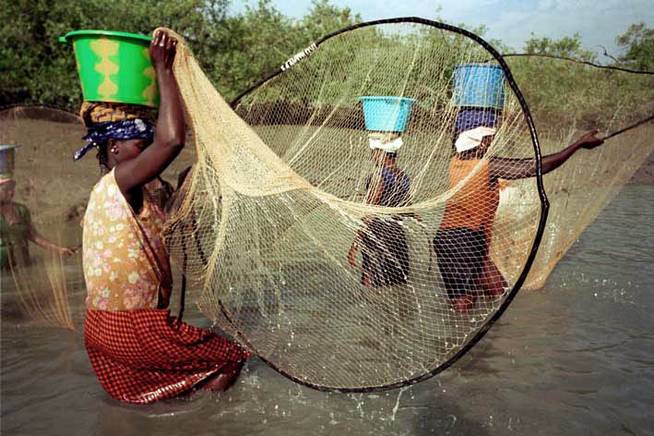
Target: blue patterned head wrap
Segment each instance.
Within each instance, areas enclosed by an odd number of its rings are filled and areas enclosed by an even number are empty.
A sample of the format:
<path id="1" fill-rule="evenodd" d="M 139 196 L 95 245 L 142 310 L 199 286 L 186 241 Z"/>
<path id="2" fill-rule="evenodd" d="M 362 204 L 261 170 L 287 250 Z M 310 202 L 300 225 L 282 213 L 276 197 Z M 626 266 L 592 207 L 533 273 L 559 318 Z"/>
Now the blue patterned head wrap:
<path id="1" fill-rule="evenodd" d="M 94 124 L 88 128 L 88 133 L 82 138 L 87 141 L 86 145 L 74 153 L 74 160 L 79 160 L 89 151 L 93 148 L 105 145 L 111 139 L 121 140 L 142 139 L 150 143 L 154 140 L 154 127 L 149 121 L 138 118 L 136 119 L 131 119 L 114 122 L 105 122 Z"/>
<path id="2" fill-rule="evenodd" d="M 489 108 L 466 108 L 459 111 L 456 117 L 455 124 L 455 138 L 462 132 L 474 129 L 481 126 L 494 128 L 498 125 L 500 110 Z"/>

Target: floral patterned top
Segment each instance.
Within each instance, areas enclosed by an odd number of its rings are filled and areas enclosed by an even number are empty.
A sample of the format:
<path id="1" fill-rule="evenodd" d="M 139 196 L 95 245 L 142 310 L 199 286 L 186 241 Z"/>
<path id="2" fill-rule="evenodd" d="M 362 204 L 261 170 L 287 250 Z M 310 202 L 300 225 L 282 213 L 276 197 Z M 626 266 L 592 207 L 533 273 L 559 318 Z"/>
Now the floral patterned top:
<path id="1" fill-rule="evenodd" d="M 83 222 L 83 258 L 84 272 L 88 295 L 86 301 L 87 308 L 96 310 L 117 311 L 158 307 L 159 295 L 169 295 L 172 283 L 168 254 L 161 237 L 161 232 L 165 218 L 164 214 L 145 191 L 142 208 L 139 214 L 135 214 L 118 187 L 113 170 L 97 183 L 91 194 Z"/>

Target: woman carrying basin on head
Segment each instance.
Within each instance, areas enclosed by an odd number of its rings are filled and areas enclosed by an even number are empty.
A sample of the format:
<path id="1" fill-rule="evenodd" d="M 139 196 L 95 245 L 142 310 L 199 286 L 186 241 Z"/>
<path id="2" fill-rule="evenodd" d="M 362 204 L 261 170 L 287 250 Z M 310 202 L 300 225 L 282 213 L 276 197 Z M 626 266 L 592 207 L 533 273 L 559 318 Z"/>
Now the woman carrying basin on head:
<path id="1" fill-rule="evenodd" d="M 441 277 L 452 307 L 459 312 L 467 312 L 473 307 L 479 296 L 500 297 L 507 289 L 507 283 L 490 257 L 489 251 L 495 217 L 499 204 L 500 181 L 536 177 L 536 159 L 511 159 L 488 155 L 500 126 L 504 96 L 504 82 L 503 71 L 498 66 L 470 64 L 459 66 L 455 75 L 465 79 L 455 81 L 455 99 L 460 107 L 455 118 L 453 147 L 455 151 L 449 166 L 449 187 L 457 190 L 447 202 L 444 214 L 433 242 Z M 560 166 L 581 148 L 592 149 L 604 142 L 595 136 L 597 132 L 593 131 L 585 134 L 562 151 L 542 157 L 542 173 L 546 174 Z"/>
<path id="2" fill-rule="evenodd" d="M 93 189 L 84 219 L 83 244 L 84 273 L 88 292 L 84 332 L 86 349 L 93 368 L 102 386 L 113 398 L 130 403 L 148 403 L 188 393 L 202 386 L 223 390 L 233 383 L 249 353 L 235 343 L 212 332 L 189 325 L 170 315 L 168 308 L 172 286 L 172 280 L 168 254 L 161 235 L 165 217 L 151 184 L 182 150 L 186 136 L 183 109 L 172 67 L 175 60 L 177 40 L 163 31 L 157 31 L 149 49 L 158 82 L 161 99 L 156 127 L 149 121 L 144 107 L 112 102 L 86 102 L 82 107 L 82 117 L 88 129 L 87 145 L 75 154 L 77 160 L 94 147 L 105 173 Z"/>

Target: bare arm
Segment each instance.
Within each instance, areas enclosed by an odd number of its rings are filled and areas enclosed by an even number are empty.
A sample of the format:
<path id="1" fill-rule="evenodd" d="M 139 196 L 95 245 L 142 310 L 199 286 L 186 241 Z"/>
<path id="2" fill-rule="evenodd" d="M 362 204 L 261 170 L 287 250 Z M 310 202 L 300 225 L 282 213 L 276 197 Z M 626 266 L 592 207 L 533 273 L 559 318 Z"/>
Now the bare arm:
<path id="1" fill-rule="evenodd" d="M 58 252 L 63 255 L 71 255 L 75 253 L 79 248 L 73 248 L 61 246 L 55 243 L 40 235 L 36 230 L 33 225 L 30 224 L 28 235 L 28 239 L 40 247 L 50 251 L 54 251 Z"/>
<path id="2" fill-rule="evenodd" d="M 533 177 L 536 175 L 536 164 L 535 159 L 515 159 L 494 157 L 490 159 L 490 166 L 491 176 L 494 180 L 501 179 L 512 180 Z M 546 174 L 558 168 L 564 163 L 581 148 L 592 149 L 602 144 L 603 140 L 596 137 L 597 130 L 586 133 L 576 141 L 560 151 L 543 157 L 541 163 L 542 173 Z"/>
<path id="3" fill-rule="evenodd" d="M 128 198 L 131 190 L 138 188 L 149 182 L 159 175 L 177 156 L 183 148 L 185 139 L 185 127 L 183 109 L 176 80 L 172 68 L 176 50 L 177 41 L 163 32 L 158 32 L 154 37 L 150 47 L 150 53 L 156 72 L 160 95 L 160 105 L 153 144 L 148 147 L 133 159 L 121 163 L 115 167 L 115 175 L 117 183 L 124 195 Z"/>

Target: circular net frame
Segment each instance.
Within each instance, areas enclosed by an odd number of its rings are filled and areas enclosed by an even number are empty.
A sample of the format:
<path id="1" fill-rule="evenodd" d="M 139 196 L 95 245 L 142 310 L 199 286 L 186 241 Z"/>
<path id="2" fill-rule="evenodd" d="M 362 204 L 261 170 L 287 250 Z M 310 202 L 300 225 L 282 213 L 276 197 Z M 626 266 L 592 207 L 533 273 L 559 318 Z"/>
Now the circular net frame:
<path id="1" fill-rule="evenodd" d="M 497 213 L 490 190 L 478 189 L 480 180 L 488 180 L 489 162 L 496 158 L 526 159 L 539 172 L 541 159 L 535 134 L 526 106 L 504 62 L 488 44 L 464 30 L 419 19 L 367 23 L 328 36 L 290 59 L 281 70 L 238 98 L 232 110 L 214 89 L 186 48 L 180 45 L 174 68 L 193 131 L 198 158 L 167 231 L 167 245 L 201 293 L 197 300 L 202 311 L 282 374 L 313 388 L 344 391 L 366 391 L 391 388 L 420 381 L 447 367 L 478 341 L 506 307 L 525 278 L 543 228 L 547 202 L 538 176 L 523 181 L 524 189 L 543 205 L 527 214 Z M 472 63 L 501 66 L 505 74 L 504 99 L 495 136 L 484 157 L 473 161 L 464 174 L 452 181 L 454 125 L 459 110 L 453 95 L 455 66 Z M 384 176 L 371 147 L 359 97 L 376 95 L 415 98 L 406 128 L 401 135 L 404 145 L 396 152 L 396 167 L 406 176 L 402 201 L 394 205 L 375 203 L 372 192 Z M 434 241 L 450 203 L 475 204 L 474 212 L 488 223 L 485 252 L 480 258 L 478 237 L 469 233 Z M 467 310 L 458 310 L 453 301 L 457 295 L 469 295 L 475 303 Z M 500 293 L 489 294 L 483 281 L 504 282 Z M 461 273 L 470 280 L 447 280 L 443 275 Z M 515 242 L 508 237 L 518 229 L 524 237 Z"/>

